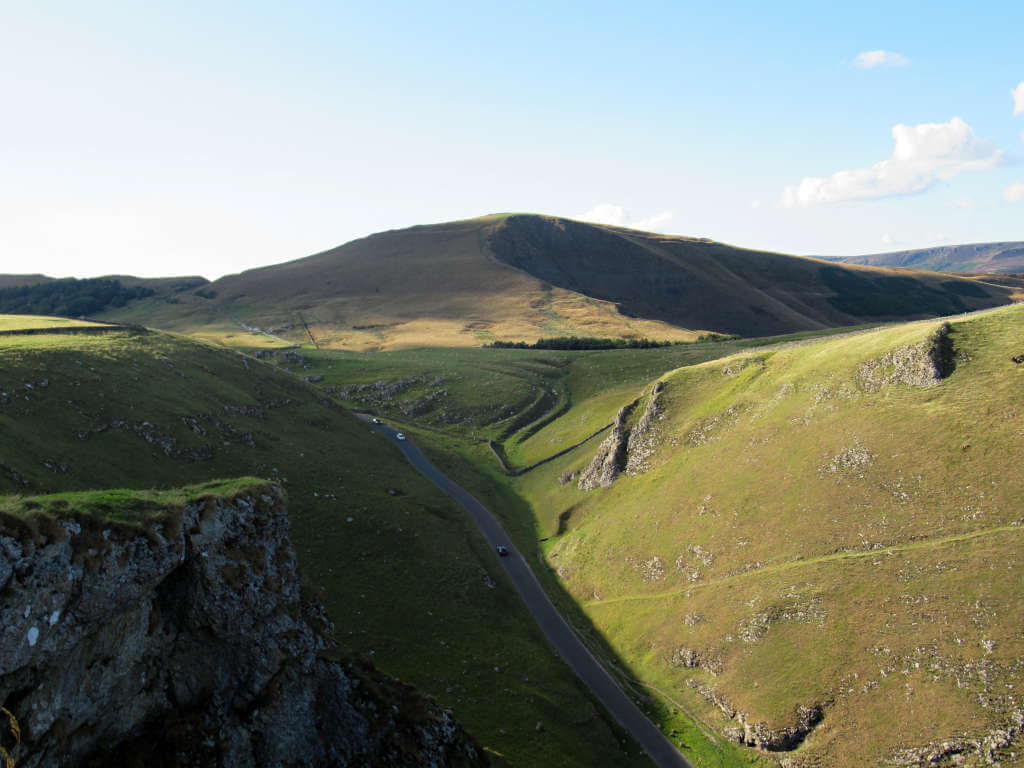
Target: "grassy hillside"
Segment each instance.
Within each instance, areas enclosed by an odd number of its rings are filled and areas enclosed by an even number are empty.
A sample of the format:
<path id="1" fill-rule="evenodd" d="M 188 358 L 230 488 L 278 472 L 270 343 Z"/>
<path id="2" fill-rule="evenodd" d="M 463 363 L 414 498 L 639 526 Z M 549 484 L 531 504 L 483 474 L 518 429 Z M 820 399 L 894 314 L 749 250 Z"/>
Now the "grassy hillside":
<path id="1" fill-rule="evenodd" d="M 827 258 L 849 264 L 903 267 L 914 269 L 958 273 L 1024 273 L 1024 242 L 999 242 L 962 245 L 939 246 L 931 248 L 855 256 Z"/>
<path id="2" fill-rule="evenodd" d="M 833 329 L 777 337 L 721 340 L 648 349 L 576 351 L 462 348 L 434 348 L 378 352 L 372 355 L 334 350 L 255 350 L 271 364 L 315 381 L 320 390 L 347 406 L 387 416 L 401 423 L 411 423 L 444 436 L 482 442 L 491 441 L 504 453 L 511 469 L 522 469 L 584 439 L 611 423 L 619 407 L 646 383 L 667 370 L 728 356 L 740 350 L 772 344 L 792 343 L 846 331 Z"/>
<path id="3" fill-rule="evenodd" d="M 625 314 L 648 317 L 687 327 L 698 327 L 747 336 L 776 334 L 815 328 L 849 325 L 871 319 L 890 319 L 946 314 L 992 304 L 999 291 L 983 285 L 952 281 L 933 275 L 845 268 L 781 254 L 746 250 L 710 241 L 660 235 L 543 217 L 513 216 L 506 219 L 490 239 L 489 246 L 500 260 L 559 286 L 614 302 Z"/>
<path id="4" fill-rule="evenodd" d="M 606 488 L 580 491 L 576 481 L 598 449 L 593 441 L 512 481 L 534 513 L 544 559 L 590 622 L 638 677 L 694 713 L 710 730 L 772 747 L 793 766 L 924 765 L 935 752 L 979 766 L 991 754 L 1005 765 L 1022 765 L 1019 734 L 1024 715 L 1016 692 L 1024 682 L 1022 539 L 1024 424 L 1024 365 L 1011 359 L 1024 353 L 1024 307 L 1015 306 L 952 322 L 949 377 L 930 379 L 927 350 L 938 323 L 913 323 L 808 343 L 768 347 L 666 373 L 639 461 Z M 650 396 L 646 385 L 629 394 L 642 399 L 629 419 L 634 429 Z M 575 421 L 572 409 L 552 425 Z"/>
<path id="5" fill-rule="evenodd" d="M 303 259 L 229 276 L 194 290 L 138 302 L 107 314 L 111 318 L 192 333 L 233 344 L 251 344 L 251 333 L 264 332 L 287 343 L 315 342 L 321 348 L 368 350 L 448 346 L 476 346 L 495 340 L 532 342 L 541 337 L 575 336 L 692 340 L 705 330 L 754 336 L 833 327 L 871 321 L 947 314 L 1006 303 L 1006 288 L 946 276 L 837 265 L 809 259 L 746 250 L 704 240 L 659 235 L 541 216 L 520 214 L 492 216 L 376 234 Z"/>
<path id="6" fill-rule="evenodd" d="M 310 340 L 304 322 L 321 347 L 365 350 L 433 346 L 477 346 L 495 339 L 535 339 L 541 336 L 571 335 L 648 337 L 668 340 L 696 338 L 696 334 L 655 321 L 623 316 L 612 304 L 551 286 L 489 258 L 483 248 L 488 233 L 503 217 L 483 218 L 381 233 L 303 259 L 222 278 L 193 294 L 177 297 L 179 303 L 145 302 L 115 316 L 155 326 L 222 337 L 237 333 L 244 325 L 262 329 L 289 341 L 301 343 Z M 250 343 L 244 338 L 228 341 Z"/>
<path id="7" fill-rule="evenodd" d="M 504 577 L 500 565 L 459 509 L 411 470 L 388 440 L 325 399 L 297 377 L 250 358 L 174 335 L 117 328 L 98 333 L 17 333 L 0 335 L 0 494 L 20 496 L 114 488 L 165 489 L 241 475 L 269 478 L 287 490 L 294 543 L 308 585 L 326 605 L 342 644 L 373 659 L 380 668 L 436 696 L 487 747 L 498 764 L 521 766 L 645 765 L 637 749 L 609 723 L 546 644 Z M 39 328 L 38 319 L 1 318 L 3 328 Z M 109 502 L 109 490 L 96 495 Z"/>

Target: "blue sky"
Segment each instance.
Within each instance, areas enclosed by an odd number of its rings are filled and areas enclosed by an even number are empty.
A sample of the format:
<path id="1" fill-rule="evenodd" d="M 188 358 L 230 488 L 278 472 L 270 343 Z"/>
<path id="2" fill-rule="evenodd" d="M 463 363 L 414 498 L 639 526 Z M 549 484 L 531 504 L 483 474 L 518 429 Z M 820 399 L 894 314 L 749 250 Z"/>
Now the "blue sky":
<path id="1" fill-rule="evenodd" d="M 5 9 L 0 41 L 0 272 L 42 272 L 53 275 L 144 274 L 223 274 L 306 255 L 373 232 L 500 211 L 529 211 L 626 224 L 790 253 L 843 254 L 1024 237 L 1024 3 L 856 3 L 840 9 L 820 3 L 444 3 L 125 3 L 96 1 L 89 3 L 24 3 Z"/>

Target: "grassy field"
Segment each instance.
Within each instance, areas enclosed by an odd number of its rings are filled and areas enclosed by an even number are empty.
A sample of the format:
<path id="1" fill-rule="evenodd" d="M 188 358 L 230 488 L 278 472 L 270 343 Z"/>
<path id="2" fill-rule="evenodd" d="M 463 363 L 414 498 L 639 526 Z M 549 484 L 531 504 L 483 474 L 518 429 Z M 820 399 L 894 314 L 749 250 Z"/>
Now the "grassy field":
<path id="1" fill-rule="evenodd" d="M 0 496 L 0 513 L 23 519 L 39 514 L 51 516 L 69 513 L 86 516 L 99 520 L 145 524 L 166 516 L 169 511 L 182 509 L 189 502 L 209 497 L 224 499 L 241 494 L 267 482 L 254 477 L 240 477 L 163 490 L 147 489 L 103 489 L 49 494 L 42 496 Z"/>
<path id="2" fill-rule="evenodd" d="M 603 714 L 545 642 L 505 578 L 495 557 L 461 511 L 411 469 L 388 440 L 328 401 L 294 375 L 251 358 L 182 337 L 161 333 L 118 330 L 98 335 L 31 334 L 0 336 L 0 491 L 4 509 L 26 511 L 40 494 L 78 492 L 103 515 L 122 502 L 134 508 L 150 494 L 219 478 L 252 475 L 280 483 L 288 495 L 293 540 L 305 581 L 326 605 L 343 646 L 373 659 L 378 668 L 436 696 L 481 741 L 498 765 L 531 766 L 647 765 L 639 751 Z M 108 491 L 140 488 L 144 493 Z"/>

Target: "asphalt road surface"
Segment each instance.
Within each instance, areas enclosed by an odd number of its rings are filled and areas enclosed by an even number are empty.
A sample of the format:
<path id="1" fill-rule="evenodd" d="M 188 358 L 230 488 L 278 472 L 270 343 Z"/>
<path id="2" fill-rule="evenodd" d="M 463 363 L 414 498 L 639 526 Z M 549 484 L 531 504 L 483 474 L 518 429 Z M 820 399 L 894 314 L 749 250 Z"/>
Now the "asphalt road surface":
<path id="1" fill-rule="evenodd" d="M 467 511 L 493 549 L 502 544 L 510 553 L 499 560 L 539 627 L 561 656 L 613 716 L 633 737 L 660 768 L 694 768 L 691 764 L 634 703 L 589 651 L 557 611 L 524 559 L 494 515 L 468 492 L 433 466 L 411 440 L 396 440 L 398 431 L 385 424 L 374 425 L 391 438 L 413 466 Z"/>

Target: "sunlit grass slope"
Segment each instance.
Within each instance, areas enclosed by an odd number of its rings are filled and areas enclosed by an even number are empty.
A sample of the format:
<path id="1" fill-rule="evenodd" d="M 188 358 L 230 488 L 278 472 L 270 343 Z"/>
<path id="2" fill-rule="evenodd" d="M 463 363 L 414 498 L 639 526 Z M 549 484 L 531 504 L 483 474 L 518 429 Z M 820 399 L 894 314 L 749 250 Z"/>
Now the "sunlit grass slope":
<path id="1" fill-rule="evenodd" d="M 102 327 L 101 324 L 59 317 L 23 315 L 8 315 L 0 314 L 0 332 L 11 332 L 38 331 L 48 329 L 65 329 L 87 327 Z"/>
<path id="2" fill-rule="evenodd" d="M 203 334 L 230 344 L 247 344 L 237 333 L 254 327 L 295 344 L 314 339 L 321 348 L 368 350 L 449 346 L 477 346 L 494 340 L 529 341 L 551 336 L 644 337 L 661 340 L 691 340 L 706 330 L 753 336 L 841 326 L 874 320 L 934 316 L 1005 303 L 1008 290 L 985 283 L 929 273 L 841 265 L 778 254 L 748 250 L 706 240 L 653 234 L 544 216 L 515 213 L 379 233 L 306 258 L 225 277 L 196 289 L 160 295 L 111 312 L 109 317 L 155 327 Z"/>
<path id="3" fill-rule="evenodd" d="M 286 489 L 295 545 L 305 579 L 326 605 L 341 644 L 372 657 L 380 668 L 436 696 L 491 752 L 497 763 L 519 766 L 644 765 L 636 748 L 622 739 L 543 640 L 490 552 L 461 511 L 412 470 L 387 439 L 322 397 L 298 377 L 232 352 L 170 334 L 116 330 L 98 334 L 17 334 L 0 336 L 0 494 L 24 497 L 0 503 L 3 509 L 25 508 L 24 498 L 51 492 L 96 491 L 95 498 L 108 506 L 120 496 L 109 489 L 170 489 L 216 479 L 250 475 L 274 481 Z M 7 320 L 6 327 L 33 327 L 36 320 Z"/>
<path id="4" fill-rule="evenodd" d="M 938 323 L 918 322 L 794 346 L 755 350 L 665 374 L 648 471 L 620 477 L 610 487 L 586 492 L 558 479 L 584 467 L 596 451 L 592 442 L 513 481 L 534 510 L 547 564 L 634 674 L 682 702 L 719 734 L 767 743 L 790 728 L 784 754 L 791 766 L 919 765 L 936 751 L 982 765 L 990 753 L 1005 765 L 1021 765 L 1020 725 L 1024 716 L 1018 692 L 1024 683 L 1024 560 L 1024 472 L 1024 365 L 1012 359 L 1024 353 L 1024 306 L 1015 306 L 952 321 L 957 368 L 932 386 L 912 385 L 907 350 L 928 342 Z"/>

